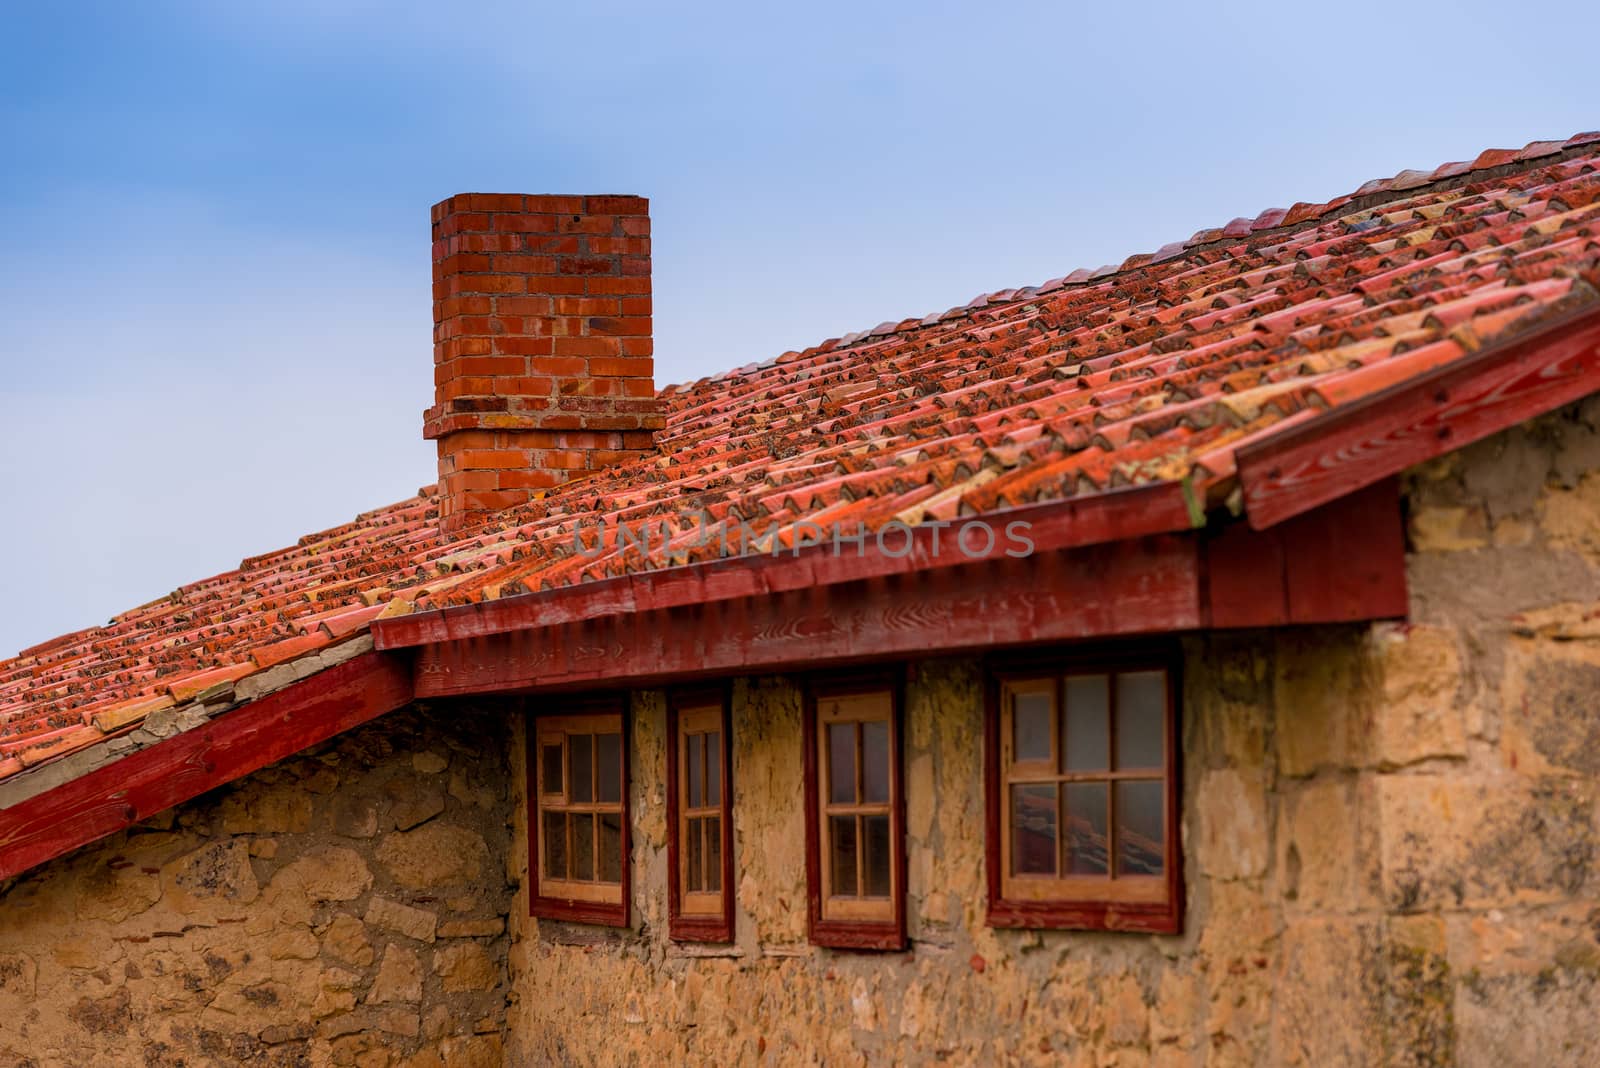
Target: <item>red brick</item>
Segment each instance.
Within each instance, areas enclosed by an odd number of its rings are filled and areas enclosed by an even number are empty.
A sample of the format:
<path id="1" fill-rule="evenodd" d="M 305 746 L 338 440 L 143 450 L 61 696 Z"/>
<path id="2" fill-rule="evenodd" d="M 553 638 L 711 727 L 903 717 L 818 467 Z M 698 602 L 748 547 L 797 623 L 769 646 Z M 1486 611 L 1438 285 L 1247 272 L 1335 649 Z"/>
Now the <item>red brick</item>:
<path id="1" fill-rule="evenodd" d="M 589 238 L 589 252 L 596 254 L 647 256 L 650 254 L 650 238 L 640 237 L 595 237 Z"/>
<path id="2" fill-rule="evenodd" d="M 576 236 L 531 236 L 525 239 L 528 252 L 550 254 L 572 254 L 582 252 L 583 240 Z"/>
<path id="3" fill-rule="evenodd" d="M 643 216 L 648 214 L 648 198 L 630 195 L 592 195 L 587 198 L 587 209 L 593 213 L 607 213 L 617 215 Z"/>
<path id="4" fill-rule="evenodd" d="M 491 350 L 497 354 L 523 356 L 535 358 L 546 357 L 553 355 L 555 339 L 546 337 L 506 336 L 499 336 L 491 339 Z"/>
<path id="5" fill-rule="evenodd" d="M 496 299 L 495 310 L 503 315 L 528 316 L 548 316 L 553 312 L 554 302 L 550 296 L 509 296 Z"/>
<path id="6" fill-rule="evenodd" d="M 585 284 L 587 279 L 583 276 L 546 275 L 531 279 L 529 283 L 531 290 L 552 296 L 565 295 L 581 295 L 585 293 Z"/>
<path id="7" fill-rule="evenodd" d="M 560 379 L 558 386 L 559 392 L 563 398 L 582 396 L 606 396 L 611 394 L 611 383 L 616 380 L 591 377 Z"/>
<path id="8" fill-rule="evenodd" d="M 595 257 L 567 256 L 559 258 L 556 269 L 562 274 L 571 275 L 605 275 L 619 273 L 619 261 L 612 257 Z"/>
<path id="9" fill-rule="evenodd" d="M 534 358 L 530 362 L 529 370 L 535 375 L 547 375 L 558 377 L 588 374 L 588 360 L 580 358 L 547 356 Z"/>
<path id="10" fill-rule="evenodd" d="M 441 343 L 439 347 L 439 355 L 448 360 L 458 359 L 463 356 L 486 355 L 491 352 L 491 342 L 485 338 L 455 338 Z"/>
<path id="11" fill-rule="evenodd" d="M 490 216 L 485 213 L 460 212 L 448 214 L 438 221 L 435 237 L 440 238 L 452 236 L 459 233 L 487 231 L 490 227 Z"/>
<path id="12" fill-rule="evenodd" d="M 462 494 L 459 500 L 464 511 L 499 511 L 525 503 L 530 499 L 530 493 L 519 490 L 499 490 L 469 492 Z"/>
<path id="13" fill-rule="evenodd" d="M 526 278 L 519 274 L 474 274 L 458 276 L 459 292 L 468 293 L 496 295 L 501 294 L 520 294 L 526 291 L 527 285 Z"/>
<path id="14" fill-rule="evenodd" d="M 558 314 L 570 316 L 615 315 L 619 313 L 621 301 L 613 298 L 577 297 L 564 297 L 555 300 L 555 310 Z"/>
<path id="15" fill-rule="evenodd" d="M 525 210 L 532 213 L 571 214 L 582 214 L 585 210 L 585 197 L 572 195 L 546 195 L 530 195 L 526 197 Z"/>
<path id="16" fill-rule="evenodd" d="M 621 345 L 621 354 L 626 356 L 643 357 L 653 356 L 653 337 L 630 337 L 620 339 Z"/>
<path id="17" fill-rule="evenodd" d="M 473 253 L 458 253 L 436 259 L 433 268 L 435 278 L 439 279 L 454 274 L 490 271 L 491 263 L 489 255 Z"/>
<path id="18" fill-rule="evenodd" d="M 447 401 L 469 396 L 480 396 L 492 394 L 493 379 L 489 377 L 473 376 L 460 376 L 447 381 L 436 390 L 436 398 L 441 401 Z"/>
<path id="19" fill-rule="evenodd" d="M 527 370 L 527 358 L 519 356 L 487 356 L 466 358 L 456 361 L 456 366 L 466 375 L 496 376 L 519 375 Z"/>
<path id="20" fill-rule="evenodd" d="M 474 253 L 515 252 L 524 248 L 523 240 L 520 235 L 502 234 L 461 234 L 446 239 L 440 243 L 443 247 L 443 255 L 436 254 L 435 258 L 440 259 L 462 253 Z"/>
<path id="21" fill-rule="evenodd" d="M 650 236 L 650 221 L 648 217 L 631 217 L 620 219 L 620 229 L 624 235 L 633 236 Z"/>
<path id="22" fill-rule="evenodd" d="M 653 301 L 650 296 L 642 297 L 626 297 L 619 300 L 621 314 L 628 316 L 651 316 L 653 311 Z"/>
<path id="23" fill-rule="evenodd" d="M 492 300 L 485 296 L 463 296 L 461 297 L 450 297 L 435 303 L 435 317 L 437 321 L 450 317 L 466 315 L 488 315 L 492 310 Z"/>
<path id="24" fill-rule="evenodd" d="M 517 255 L 495 255 L 493 259 L 493 269 L 498 272 L 506 272 L 531 275 L 554 274 L 558 272 L 558 258 L 549 256 Z M 539 286 L 533 286 L 535 292 L 541 291 Z"/>
<path id="25" fill-rule="evenodd" d="M 627 337 L 649 336 L 651 332 L 651 318 L 633 318 L 602 316 L 592 316 L 585 321 L 587 332 L 592 335 Z"/>
<path id="26" fill-rule="evenodd" d="M 589 361 L 589 373 L 599 377 L 631 377 L 650 378 L 653 374 L 653 359 L 591 357 Z"/>
<path id="27" fill-rule="evenodd" d="M 608 337 L 556 337 L 554 341 L 554 355 L 559 356 L 575 356 L 594 357 L 614 356 L 620 354 L 622 340 Z"/>
<path id="28" fill-rule="evenodd" d="M 497 394 L 508 396 L 529 397 L 540 397 L 548 395 L 552 392 L 556 380 L 550 377 L 522 376 L 496 378 L 494 389 Z"/>
<path id="29" fill-rule="evenodd" d="M 646 276 L 625 278 L 621 277 L 590 277 L 586 279 L 586 291 L 592 295 L 608 295 L 631 296 L 647 295 L 651 293 L 650 279 Z"/>
<path id="30" fill-rule="evenodd" d="M 539 467 L 558 470 L 568 470 L 583 469 L 586 465 L 584 454 L 586 449 L 575 449 L 565 450 L 554 449 L 536 451 L 533 456 L 533 463 Z"/>
<path id="31" fill-rule="evenodd" d="M 569 234 L 610 235 L 617 231 L 617 221 L 609 215 L 576 215 L 561 217 L 559 229 L 561 233 Z"/>
<path id="32" fill-rule="evenodd" d="M 487 450 L 469 449 L 456 451 L 455 456 L 458 469 L 462 470 L 507 469 L 516 469 L 526 467 L 529 461 L 529 454 L 526 450 L 516 449 L 493 449 Z"/>
<path id="33" fill-rule="evenodd" d="M 524 210 L 525 195 L 517 194 L 463 194 L 453 198 L 457 210 L 467 210 L 477 212 L 519 212 Z"/>
<path id="34" fill-rule="evenodd" d="M 559 232 L 561 221 L 561 216 L 541 214 L 498 214 L 493 217 L 494 228 L 497 232 L 525 234 L 549 234 Z"/>
<path id="35" fill-rule="evenodd" d="M 552 488 L 567 480 L 567 475 L 546 469 L 528 469 L 526 470 L 504 470 L 497 472 L 496 477 L 500 490 L 540 490 Z"/>

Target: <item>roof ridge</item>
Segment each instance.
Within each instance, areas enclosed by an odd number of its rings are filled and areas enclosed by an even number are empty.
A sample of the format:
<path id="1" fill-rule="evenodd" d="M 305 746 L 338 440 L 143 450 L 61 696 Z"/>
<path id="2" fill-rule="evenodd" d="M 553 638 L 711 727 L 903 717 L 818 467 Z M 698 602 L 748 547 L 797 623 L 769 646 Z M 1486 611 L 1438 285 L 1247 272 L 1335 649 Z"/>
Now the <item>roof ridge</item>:
<path id="1" fill-rule="evenodd" d="M 1447 188 L 1449 183 L 1520 172 L 1560 156 L 1568 159 L 1579 154 L 1578 150 L 1600 142 L 1600 130 L 1580 132 L 1562 140 L 1535 140 L 1520 149 L 1485 149 L 1472 162 L 1450 161 L 1427 171 L 1403 169 L 1390 179 L 1371 179 L 1353 191 L 1320 204 L 1298 202 L 1289 208 L 1268 208 L 1253 219 L 1238 217 L 1223 226 L 1201 229 L 1186 240 L 1169 243 L 1151 253 L 1134 253 L 1119 265 L 1107 264 L 1094 269 L 1081 268 L 1037 285 L 1007 288 L 979 294 L 970 301 L 941 312 L 880 323 L 875 327 L 822 341 L 803 350 L 789 350 L 776 357 L 685 382 L 668 384 L 657 390 L 657 397 L 686 392 L 701 384 L 749 374 L 804 356 L 847 348 L 869 338 L 960 318 L 988 305 L 1011 303 L 1068 287 L 1101 283 L 1156 263 L 1166 262 L 1185 254 L 1232 241 L 1294 229 L 1337 212 L 1359 211 L 1416 194 L 1420 189 Z"/>

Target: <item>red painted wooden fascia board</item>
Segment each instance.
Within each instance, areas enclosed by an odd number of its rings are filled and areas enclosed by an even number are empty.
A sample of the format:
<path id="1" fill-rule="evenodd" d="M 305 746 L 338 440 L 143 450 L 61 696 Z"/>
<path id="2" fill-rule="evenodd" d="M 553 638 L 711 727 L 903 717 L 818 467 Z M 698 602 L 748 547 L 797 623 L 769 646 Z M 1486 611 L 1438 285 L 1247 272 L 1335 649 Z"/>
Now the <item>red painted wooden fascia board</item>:
<path id="1" fill-rule="evenodd" d="M 425 645 L 417 654 L 417 696 L 642 685 L 752 671 L 796 669 L 1042 642 L 1195 629 L 1203 624 L 1199 542 L 1193 537 L 1169 534 L 901 575 L 579 621 Z"/>
<path id="2" fill-rule="evenodd" d="M 1236 453 L 1249 525 L 1262 530 L 1443 454 L 1600 391 L 1600 309 L 1584 307 L 1509 343 L 1492 347 L 1423 376 L 1376 393 Z"/>
<path id="3" fill-rule="evenodd" d="M 572 623 L 610 615 L 670 609 L 709 602 L 756 596 L 975 563 L 959 549 L 959 528 L 968 523 L 988 523 L 996 532 L 995 544 L 986 559 L 1006 559 L 1005 524 L 1027 521 L 1035 553 L 1125 540 L 1188 529 L 1195 525 L 1183 483 L 1160 483 L 1081 498 L 1027 506 L 961 520 L 944 529 L 914 528 L 912 550 L 898 557 L 880 552 L 873 543 L 860 555 L 850 546 L 820 545 L 771 555 L 735 557 L 671 568 L 376 621 L 372 628 L 378 649 L 393 649 Z"/>
<path id="4" fill-rule="evenodd" d="M 8 878 L 120 830 L 409 703 L 413 696 L 410 658 L 370 652 L 317 674 L 220 716 L 206 724 L 153 745 L 0 811 L 0 879 Z"/>
<path id="5" fill-rule="evenodd" d="M 1398 479 L 1393 476 L 1262 531 L 1239 521 L 1204 532 L 1206 626 L 1221 629 L 1343 622 L 1404 617 L 1408 610 L 1404 532 Z"/>

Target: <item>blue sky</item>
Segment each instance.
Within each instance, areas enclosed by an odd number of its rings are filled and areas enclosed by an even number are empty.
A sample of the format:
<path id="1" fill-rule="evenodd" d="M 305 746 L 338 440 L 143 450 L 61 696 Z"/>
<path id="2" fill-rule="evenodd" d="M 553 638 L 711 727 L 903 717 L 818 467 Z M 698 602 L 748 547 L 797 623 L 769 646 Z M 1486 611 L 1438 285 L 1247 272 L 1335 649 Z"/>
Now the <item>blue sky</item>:
<path id="1" fill-rule="evenodd" d="M 0 533 L 0 655 L 79 627 L 410 493 L 433 478 L 433 449 L 420 439 L 420 412 L 432 399 L 427 207 L 455 191 L 635 192 L 652 198 L 658 384 L 694 378 L 866 327 L 1145 251 L 1240 215 L 1347 192 L 1367 179 L 1600 126 L 1600 95 L 1591 68 L 1560 42 L 1594 39 L 1600 10 L 1580 3 L 1542 5 L 1537 30 L 1522 30 L 1502 5 L 1252 5 L 883 4 L 552 6 L 278 1 L 271 4 L 10 4 L 0 16 L 0 302 L 0 471 L 10 495 Z"/>

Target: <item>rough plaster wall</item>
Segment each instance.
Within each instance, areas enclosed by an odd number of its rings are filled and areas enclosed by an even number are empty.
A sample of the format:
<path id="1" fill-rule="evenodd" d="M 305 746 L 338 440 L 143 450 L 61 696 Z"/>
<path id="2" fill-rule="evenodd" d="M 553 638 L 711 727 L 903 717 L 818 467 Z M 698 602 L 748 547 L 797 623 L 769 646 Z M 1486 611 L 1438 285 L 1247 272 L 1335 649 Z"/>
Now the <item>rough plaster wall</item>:
<path id="1" fill-rule="evenodd" d="M 1182 936 L 990 930 L 983 922 L 980 671 L 974 659 L 918 663 L 908 688 L 906 746 L 910 951 L 896 954 L 838 953 L 805 945 L 799 679 L 740 679 L 734 690 L 734 779 L 738 916 L 734 947 L 675 946 L 665 938 L 662 695 L 633 696 L 634 929 L 622 933 L 528 920 L 523 896 L 512 909 L 512 1064 L 889 1063 L 1128 1065 L 1591 1065 L 1600 1057 L 1600 884 L 1595 854 L 1600 811 L 1600 404 L 1585 404 L 1498 437 L 1408 477 L 1413 623 L 1214 635 L 1185 641 L 1184 830 L 1188 917 Z M 525 876 L 526 854 L 512 848 L 516 878 Z"/>
<path id="2" fill-rule="evenodd" d="M 504 876 L 509 796 L 504 713 L 440 707 L 401 712 L 37 870 L 0 890 L 0 1065 L 346 1065 L 381 1066 L 497 1065 L 503 1061 L 507 887 Z"/>

